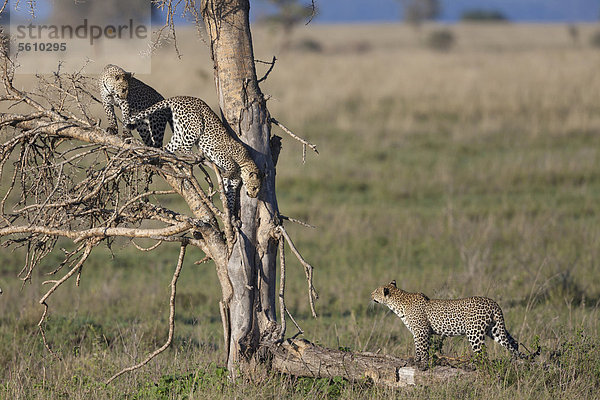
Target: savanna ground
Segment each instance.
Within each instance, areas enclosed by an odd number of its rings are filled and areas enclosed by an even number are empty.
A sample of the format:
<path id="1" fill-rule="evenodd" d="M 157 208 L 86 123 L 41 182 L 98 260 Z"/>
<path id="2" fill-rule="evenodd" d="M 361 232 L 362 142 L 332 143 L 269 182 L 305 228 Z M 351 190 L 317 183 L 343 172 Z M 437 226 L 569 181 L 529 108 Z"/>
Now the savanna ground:
<path id="1" fill-rule="evenodd" d="M 265 374 L 254 382 L 229 383 L 223 368 L 222 331 L 218 310 L 219 287 L 213 264 L 192 265 L 203 254 L 189 253 L 178 287 L 176 333 L 173 347 L 139 371 L 122 376 L 106 388 L 102 382 L 118 370 L 139 361 L 166 340 L 169 286 L 179 247 L 162 244 L 160 252 L 142 253 L 121 241 L 87 261 L 79 288 L 73 282 L 52 296 L 47 329 L 49 340 L 63 360 L 55 360 L 44 348 L 36 326 L 40 316 L 43 273 L 53 269 L 61 254 L 46 260 L 31 283 L 22 287 L 17 277 L 24 255 L 3 249 L 0 256 L 0 366 L 0 397 L 7 398 L 353 398 L 401 397 L 406 398 L 594 398 L 600 389 L 600 272 L 600 50 L 588 45 L 595 26 L 581 27 L 578 44 L 573 42 L 565 26 L 451 26 L 457 43 L 448 53 L 431 50 L 422 44 L 432 25 L 418 32 L 403 26 L 312 26 L 297 30 L 291 50 L 282 53 L 270 30 L 254 29 L 256 57 L 267 61 L 277 54 L 277 66 L 263 85 L 272 115 L 319 146 L 320 155 L 309 154 L 303 166 L 299 144 L 284 135 L 284 148 L 279 160 L 277 187 L 281 213 L 315 224 L 317 229 L 287 225 L 303 255 L 315 266 L 319 319 L 311 320 L 302 268 L 289 259 L 286 302 L 310 340 L 331 347 L 404 356 L 413 354 L 412 338 L 398 318 L 383 308 L 370 306 L 369 295 L 374 288 L 393 279 L 407 291 L 421 291 L 432 297 L 490 296 L 502 306 L 510 333 L 528 346 L 539 340 L 543 352 L 534 364 L 511 363 L 508 352 L 488 340 L 491 363 L 481 367 L 473 380 L 455 380 L 436 386 L 392 390 L 339 381 L 299 379 Z M 214 108 L 216 102 L 207 48 L 189 32 L 179 31 L 183 60 L 177 61 L 169 49 L 154 56 L 151 76 L 139 76 L 166 96 L 187 94 L 205 98 Z M 442 352 L 452 356 L 470 355 L 466 338 L 446 339 Z M 23 85 L 31 84 L 30 77 L 19 77 Z M 259 76 L 267 68 L 259 64 Z"/>

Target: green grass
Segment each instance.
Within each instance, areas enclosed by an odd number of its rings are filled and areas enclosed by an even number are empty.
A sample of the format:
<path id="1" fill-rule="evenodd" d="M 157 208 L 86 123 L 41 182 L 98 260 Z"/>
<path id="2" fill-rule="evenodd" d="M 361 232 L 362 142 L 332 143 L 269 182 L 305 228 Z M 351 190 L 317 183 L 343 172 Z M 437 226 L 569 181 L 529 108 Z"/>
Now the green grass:
<path id="1" fill-rule="evenodd" d="M 597 264 L 600 257 L 600 81 L 596 78 L 599 55 L 584 48 L 536 47 L 549 28 L 531 28 L 532 44 L 524 43 L 512 52 L 507 44 L 499 54 L 478 44 L 466 47 L 458 27 L 457 50 L 442 55 L 419 48 L 380 47 L 375 39 L 393 29 L 389 25 L 371 33 L 342 27 L 350 38 L 372 41 L 373 49 L 368 55 L 285 53 L 263 89 L 275 97 L 269 104 L 272 115 L 319 146 L 320 156 L 308 153 L 306 165 L 301 164 L 301 145 L 285 136 L 277 173 L 277 190 L 281 213 L 315 224 L 316 230 L 288 224 L 288 229 L 305 258 L 315 266 L 319 319 L 310 318 L 303 268 L 289 256 L 286 303 L 311 340 L 329 347 L 407 356 L 414 352 L 410 333 L 392 313 L 368 303 L 370 291 L 394 279 L 406 290 L 423 292 L 433 297 L 490 296 L 502 306 L 510 333 L 529 347 L 539 339 L 543 352 L 534 364 L 511 363 L 507 351 L 488 341 L 489 362 L 482 364 L 473 380 L 455 380 L 436 386 L 391 390 L 337 380 L 294 379 L 265 372 L 250 382 L 229 382 L 223 369 L 222 334 L 218 308 L 220 289 L 212 264 L 192 265 L 204 255 L 190 248 L 178 287 L 176 332 L 173 346 L 141 370 L 121 377 L 108 387 L 101 383 L 115 372 L 141 360 L 167 338 L 169 284 L 177 256 L 178 246 L 165 244 L 149 255 L 120 243 L 93 254 L 83 270 L 80 288 L 68 281 L 50 300 L 50 314 L 46 326 L 49 343 L 62 359 L 57 361 L 44 348 L 36 326 L 43 309 L 37 302 L 47 287 L 41 285 L 60 258 L 59 252 L 47 258 L 24 288 L 16 277 L 23 264 L 22 253 L 0 252 L 0 366 L 0 398 L 156 398 L 461 398 L 595 398 L 600 387 L 600 272 Z M 449 356 L 470 355 L 466 338 L 448 338 L 442 351 Z M 269 46 L 259 41 L 257 51 L 261 57 Z M 325 45 L 334 48 L 336 37 L 324 38 Z M 555 27 L 554 34 L 561 38 L 562 27 Z"/>

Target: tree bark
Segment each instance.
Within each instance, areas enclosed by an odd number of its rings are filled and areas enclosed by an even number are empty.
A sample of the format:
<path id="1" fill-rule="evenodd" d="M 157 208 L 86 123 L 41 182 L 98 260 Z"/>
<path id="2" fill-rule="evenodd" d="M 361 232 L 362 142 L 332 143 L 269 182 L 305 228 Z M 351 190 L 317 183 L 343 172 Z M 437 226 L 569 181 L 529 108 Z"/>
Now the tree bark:
<path id="1" fill-rule="evenodd" d="M 233 295 L 222 311 L 224 322 L 228 352 L 227 366 L 232 373 L 237 370 L 241 362 L 249 361 L 255 353 L 260 342 L 277 338 L 279 333 L 275 308 L 276 260 L 277 243 L 273 233 L 278 223 L 279 214 L 275 192 L 275 169 L 270 150 L 270 119 L 265 100 L 257 81 L 249 22 L 249 0 L 203 0 L 201 9 L 210 39 L 211 54 L 214 64 L 214 78 L 224 123 L 233 134 L 250 147 L 253 159 L 264 174 L 261 191 L 257 199 L 248 197 L 242 187 L 240 194 L 240 214 L 241 228 L 237 231 L 235 244 L 227 263 L 227 273 L 233 289 Z"/>

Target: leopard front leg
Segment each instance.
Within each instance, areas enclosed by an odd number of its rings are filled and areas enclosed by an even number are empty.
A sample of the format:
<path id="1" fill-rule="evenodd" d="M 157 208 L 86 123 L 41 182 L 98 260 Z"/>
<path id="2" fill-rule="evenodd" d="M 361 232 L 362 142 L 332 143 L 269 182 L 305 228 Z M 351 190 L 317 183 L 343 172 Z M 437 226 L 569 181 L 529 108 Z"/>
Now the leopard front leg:
<path id="1" fill-rule="evenodd" d="M 104 110 L 108 118 L 108 126 L 106 129 L 107 132 L 111 134 L 116 135 L 118 132 L 117 118 L 114 110 L 114 106 L 112 103 L 112 99 L 107 96 L 102 95 L 102 101 Z"/>
<path id="2" fill-rule="evenodd" d="M 131 131 L 134 126 L 130 120 L 131 115 L 128 101 L 124 100 L 118 100 L 118 104 L 121 109 L 123 122 L 122 137 L 124 139 L 128 139 L 129 141 L 133 138 Z M 137 122 L 135 125 L 136 128 L 144 122 Z M 143 139 L 142 133 L 138 128 L 138 131 Z"/>
<path id="3" fill-rule="evenodd" d="M 413 336 L 415 347 L 415 364 L 422 370 L 426 370 L 428 366 L 429 358 L 429 349 L 431 337 L 430 331 L 426 329 L 422 329 L 414 332 Z"/>
<path id="4" fill-rule="evenodd" d="M 229 178 L 223 177 L 223 183 L 227 204 L 232 219 L 235 220 L 236 210 L 236 206 L 235 208 L 236 203 L 237 191 L 241 184 L 241 178 Z"/>

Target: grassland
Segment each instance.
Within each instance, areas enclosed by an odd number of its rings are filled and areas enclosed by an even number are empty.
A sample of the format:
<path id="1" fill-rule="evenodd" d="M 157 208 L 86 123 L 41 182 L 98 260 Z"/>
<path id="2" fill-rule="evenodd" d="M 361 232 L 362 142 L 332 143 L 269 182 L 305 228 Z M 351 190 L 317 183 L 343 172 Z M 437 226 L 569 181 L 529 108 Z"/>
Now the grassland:
<path id="1" fill-rule="evenodd" d="M 256 382 L 229 384 L 223 371 L 222 334 L 217 304 L 220 296 L 216 275 L 210 264 L 192 265 L 202 254 L 190 254 L 178 287 L 177 329 L 174 347 L 137 373 L 126 375 L 107 388 L 101 382 L 120 368 L 140 360 L 167 337 L 169 283 L 178 248 L 165 246 L 159 254 L 140 253 L 117 243 L 110 251 L 98 252 L 85 266 L 80 287 L 64 287 L 53 298 L 48 326 L 48 338 L 63 360 L 56 360 L 43 348 L 36 325 L 42 311 L 37 302 L 43 290 L 41 283 L 61 255 L 50 259 L 24 288 L 15 276 L 22 266 L 22 253 L 0 252 L 0 366 L 0 397 L 7 398 L 375 398 L 385 396 L 408 398 L 596 398 L 600 385 L 600 205 L 600 51 L 585 44 L 594 27 L 581 28 L 581 43 L 572 43 L 565 26 L 452 26 L 457 45 L 448 52 L 435 52 L 422 45 L 431 25 L 418 32 L 402 26 L 310 26 L 297 31 L 294 50 L 279 52 L 277 37 L 269 30 L 255 29 L 256 57 L 267 61 L 276 53 L 278 61 L 262 90 L 272 96 L 268 106 L 274 117 L 319 146 L 320 156 L 310 154 L 302 165 L 300 145 L 285 136 L 277 173 L 278 196 L 281 212 L 318 226 L 316 230 L 289 225 L 297 245 L 316 268 L 319 319 L 311 320 L 301 266 L 289 261 L 287 304 L 311 340 L 327 346 L 402 355 L 413 354 L 412 338 L 400 321 L 386 310 L 369 306 L 369 292 L 394 278 L 402 288 L 436 297 L 483 295 L 496 299 L 503 308 L 510 333 L 528 346 L 538 339 L 544 351 L 533 365 L 511 364 L 505 350 L 489 343 L 491 364 L 481 369 L 474 381 L 452 381 L 438 387 L 419 387 L 393 391 L 336 381 L 297 380 L 268 375 Z M 216 105 L 208 51 L 190 32 L 181 32 L 182 61 L 165 49 L 153 61 L 153 75 L 140 77 L 166 95 L 195 94 Z M 445 340 L 444 354 L 469 355 L 464 337 Z M 307 51 L 309 41 L 320 43 L 321 51 Z"/>

